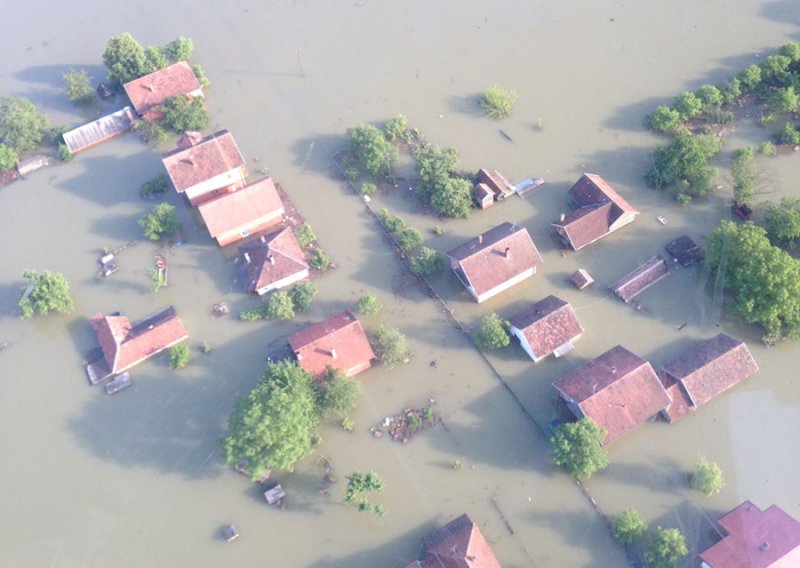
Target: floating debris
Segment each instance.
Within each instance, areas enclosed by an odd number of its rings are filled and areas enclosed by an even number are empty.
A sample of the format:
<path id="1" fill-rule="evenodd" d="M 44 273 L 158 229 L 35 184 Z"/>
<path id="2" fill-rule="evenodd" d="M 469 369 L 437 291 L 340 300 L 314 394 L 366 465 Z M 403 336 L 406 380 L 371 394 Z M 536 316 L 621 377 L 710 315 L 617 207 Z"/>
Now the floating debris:
<path id="1" fill-rule="evenodd" d="M 130 375 L 127 371 L 117 376 L 112 380 L 105 385 L 105 390 L 108 395 L 112 395 L 132 385 L 132 381 Z"/>
<path id="2" fill-rule="evenodd" d="M 380 438 L 388 433 L 392 440 L 405 444 L 416 434 L 423 430 L 433 426 L 441 421 L 440 417 L 433 412 L 431 404 L 420 409 L 409 408 L 398 414 L 384 418 L 382 422 L 370 429 L 373 437 Z"/>
<path id="3" fill-rule="evenodd" d="M 663 225 L 666 225 L 668 221 L 667 220 L 665 217 L 659 215 L 656 218 L 659 223 Z"/>
<path id="4" fill-rule="evenodd" d="M 104 277 L 108 277 L 118 271 L 118 266 L 115 257 L 113 253 L 109 253 L 102 256 L 99 260 L 101 267 L 101 272 Z"/>
<path id="5" fill-rule="evenodd" d="M 239 538 L 240 535 L 235 525 L 229 524 L 231 525 L 226 525 L 221 529 L 221 533 L 223 538 L 226 542 L 232 542 Z"/>
<path id="6" fill-rule="evenodd" d="M 279 483 L 273 483 L 267 490 L 263 492 L 264 497 L 269 505 L 276 505 L 283 510 L 285 507 L 283 503 L 286 494 L 282 487 Z"/>
<path id="7" fill-rule="evenodd" d="M 210 310 L 212 315 L 216 317 L 220 317 L 229 314 L 229 309 L 228 305 L 224 302 L 220 302 L 213 305 Z"/>

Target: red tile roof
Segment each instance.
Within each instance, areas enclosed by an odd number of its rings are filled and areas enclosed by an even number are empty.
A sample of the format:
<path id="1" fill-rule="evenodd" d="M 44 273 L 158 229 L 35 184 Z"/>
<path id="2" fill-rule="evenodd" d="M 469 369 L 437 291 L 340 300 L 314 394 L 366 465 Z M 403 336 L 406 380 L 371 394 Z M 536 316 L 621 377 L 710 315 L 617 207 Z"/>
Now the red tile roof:
<path id="1" fill-rule="evenodd" d="M 668 420 L 674 421 L 684 416 L 697 407 L 709 401 L 747 378 L 759 370 L 752 355 L 744 342 L 721 332 L 716 336 L 698 344 L 666 364 L 661 373 L 662 381 L 670 392 L 681 393 L 679 398 L 673 397 L 673 403 L 665 410 Z"/>
<path id="2" fill-rule="evenodd" d="M 411 563 L 408 568 L 416 567 L 425 568 L 501 568 L 500 564 L 494 555 L 477 525 L 464 514 L 427 536 L 425 540 L 427 555 L 423 560 Z"/>
<path id="3" fill-rule="evenodd" d="M 123 87 L 137 113 L 149 120 L 157 119 L 160 111 L 156 108 L 164 103 L 168 98 L 179 95 L 197 94 L 202 97 L 202 91 L 199 81 L 190 67 L 184 60 L 124 84 Z"/>
<path id="4" fill-rule="evenodd" d="M 579 290 L 583 290 L 594 282 L 593 277 L 584 269 L 577 269 L 573 274 L 570 279 L 575 285 Z"/>
<path id="5" fill-rule="evenodd" d="M 655 256 L 631 272 L 621 278 L 610 287 L 617 296 L 627 303 L 639 294 L 662 279 L 669 275 L 669 271 L 666 262 L 658 256 Z"/>
<path id="6" fill-rule="evenodd" d="M 239 247 L 240 252 L 244 255 L 243 264 L 249 292 L 255 292 L 286 279 L 293 275 L 308 271 L 309 267 L 304 253 L 291 228 L 287 227 L 250 243 Z"/>
<path id="7" fill-rule="evenodd" d="M 257 181 L 239 190 L 221 195 L 199 205 L 198 210 L 211 236 L 215 238 L 231 231 L 243 228 L 263 218 L 273 218 L 279 220 L 284 211 L 283 204 L 272 179 L 268 177 Z"/>
<path id="8" fill-rule="evenodd" d="M 194 186 L 230 171 L 245 167 L 245 161 L 231 133 L 226 130 L 221 130 L 186 148 L 179 148 L 163 156 L 162 161 L 170 179 L 177 191 L 181 193 Z"/>
<path id="9" fill-rule="evenodd" d="M 447 252 L 446 255 L 456 262 L 474 289 L 477 296 L 481 296 L 542 263 L 542 258 L 528 232 L 525 228 L 509 222 L 505 222 Z"/>
<path id="10" fill-rule="evenodd" d="M 106 316 L 99 313 L 90 318 L 90 323 L 96 332 L 106 361 L 112 373 L 120 373 L 140 362 L 188 337 L 188 333 L 176 313 L 171 306 L 131 325 L 128 318 L 120 315 Z"/>
<path id="11" fill-rule="evenodd" d="M 711 568 L 795 568 L 800 565 L 800 523 L 774 504 L 762 511 L 750 501 L 746 501 L 719 519 L 719 525 L 730 534 L 700 554 L 700 558 Z"/>
<path id="12" fill-rule="evenodd" d="M 559 347 L 574 340 L 582 334 L 584 330 L 578 320 L 574 310 L 570 304 L 554 295 L 551 295 L 532 305 L 509 320 L 510 324 L 521 331 L 526 339 L 537 359 L 549 355 Z"/>
<path id="13" fill-rule="evenodd" d="M 500 172 L 497 170 L 490 170 L 481 168 L 478 172 L 476 178 L 476 182 L 480 184 L 485 184 L 491 191 L 495 200 L 501 199 L 513 191 L 513 187 L 509 180 Z"/>
<path id="14" fill-rule="evenodd" d="M 318 378 L 329 367 L 343 371 L 347 376 L 352 376 L 369 368 L 375 355 L 360 323 L 350 311 L 344 311 L 309 327 L 289 337 L 288 342 L 296 356 L 301 367 Z"/>
<path id="15" fill-rule="evenodd" d="M 669 404 L 669 397 L 649 362 L 644 360 L 623 347 L 618 345 L 562 379 L 552 384 L 569 404 L 576 404 L 582 413 L 607 430 L 608 433 L 602 444 L 607 444 L 657 414 Z"/>

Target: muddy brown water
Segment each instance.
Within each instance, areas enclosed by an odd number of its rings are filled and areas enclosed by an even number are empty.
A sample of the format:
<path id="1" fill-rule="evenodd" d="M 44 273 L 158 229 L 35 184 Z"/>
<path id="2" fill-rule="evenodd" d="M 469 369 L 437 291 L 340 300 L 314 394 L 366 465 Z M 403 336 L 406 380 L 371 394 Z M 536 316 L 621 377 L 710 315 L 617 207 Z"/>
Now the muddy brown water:
<path id="1" fill-rule="evenodd" d="M 97 80 L 107 37 L 128 29 L 146 46 L 188 35 L 213 85 L 207 92 L 212 126 L 232 130 L 253 172 L 267 166 L 311 224 L 338 268 L 317 282 L 320 294 L 312 311 L 287 324 L 211 317 L 208 307 L 225 300 L 235 314 L 256 304 L 237 289 L 234 268 L 208 237 L 187 204 L 170 193 L 187 229 L 186 245 L 175 249 L 142 242 L 119 255 L 120 272 L 102 282 L 94 278 L 99 250 L 141 237 L 136 221 L 152 204 L 137 198 L 138 186 L 161 170 L 159 154 L 127 135 L 0 190 L 0 225 L 4 230 L 0 268 L 0 341 L 11 345 L 0 353 L 0 466 L 3 566 L 195 566 L 400 567 L 418 556 L 424 533 L 466 511 L 478 523 L 504 566 L 624 567 L 627 560 L 572 479 L 551 465 L 544 431 L 556 414 L 551 382 L 619 342 L 658 365 L 694 341 L 724 330 L 747 340 L 761 368 L 759 374 L 680 424 L 649 423 L 610 447 L 611 467 L 584 484 L 609 515 L 634 505 L 653 524 L 682 527 L 692 548 L 708 544 L 710 520 L 748 498 L 763 507 L 775 503 L 800 518 L 795 472 L 800 446 L 790 433 L 800 417 L 795 345 L 762 348 L 758 330 L 735 320 L 723 311 L 724 296 L 697 269 L 680 269 L 642 296 L 643 313 L 617 302 L 602 288 L 686 232 L 700 241 L 727 212 L 729 182 L 711 199 L 683 210 L 642 183 L 649 155 L 658 140 L 641 128 L 644 115 L 682 90 L 721 80 L 784 42 L 799 39 L 800 7 L 790 0 L 689 2 L 420 2 L 402 2 L 144 3 L 116 6 L 90 1 L 77 7 L 51 1 L 19 5 L 1 37 L 0 94 L 29 97 L 57 123 L 80 124 L 111 105 L 80 111 L 65 103 L 59 76 L 70 67 L 87 67 Z M 402 274 L 364 205 L 335 177 L 330 157 L 342 148 L 345 129 L 362 121 L 386 120 L 400 111 L 438 145 L 457 147 L 463 168 L 498 167 L 514 180 L 543 175 L 549 183 L 525 200 L 515 198 L 465 220 L 440 222 L 417 212 L 404 184 L 375 200 L 427 234 L 427 244 L 442 251 L 507 219 L 527 226 L 546 260 L 537 277 L 478 307 L 449 275 L 433 283 L 468 327 L 492 309 L 507 317 L 522 304 L 555 292 L 572 303 L 586 330 L 574 353 L 534 366 L 517 346 L 489 356 L 491 368 L 429 298 L 413 287 L 394 294 Z M 304 324 L 350 306 L 365 292 L 375 292 L 386 307 L 380 316 L 364 319 L 369 330 L 384 322 L 405 332 L 415 352 L 412 364 L 392 371 L 377 367 L 362 375 L 363 397 L 351 435 L 332 424 L 322 427 L 324 445 L 281 479 L 289 495 L 287 512 L 268 507 L 254 485 L 223 467 L 216 448 L 235 398 L 254 386 L 270 348 Z M 97 343 L 86 321 L 95 312 L 121 311 L 137 319 L 167 304 L 174 304 L 191 334 L 192 364 L 180 373 L 170 370 L 163 355 L 133 370 L 134 387 L 111 397 L 87 385 L 79 361 Z M 642 212 L 635 224 L 583 251 L 562 256 L 549 224 L 564 208 L 564 192 L 584 170 L 602 174 Z M 19 321 L 14 304 L 24 268 L 60 270 L 71 282 L 77 309 L 72 316 Z M 446 426 L 427 430 L 405 446 L 371 438 L 368 427 L 407 407 L 418 407 L 433 396 Z M 341 504 L 346 473 L 373 468 L 385 478 L 385 518 L 362 514 Z M 515 117 L 498 124 L 481 116 L 475 96 L 494 82 L 519 91 Z M 700 454 L 721 464 L 729 485 L 712 499 L 688 491 L 685 477 Z M 796 194 L 800 178 L 796 155 L 762 161 L 770 198 Z M 148 272 L 159 250 L 170 262 L 170 286 L 153 295 Z M 763 141 L 763 129 L 745 120 L 725 149 Z M 601 285 L 579 294 L 565 280 L 578 266 L 590 270 Z M 320 495 L 324 459 L 330 460 L 340 481 Z M 234 545 L 222 543 L 217 531 L 232 521 L 243 535 Z M 437 222 L 447 230 L 440 238 L 430 232 Z M 198 350 L 204 340 L 214 348 L 207 356 Z M 494 366 L 515 396 L 500 385 Z"/>

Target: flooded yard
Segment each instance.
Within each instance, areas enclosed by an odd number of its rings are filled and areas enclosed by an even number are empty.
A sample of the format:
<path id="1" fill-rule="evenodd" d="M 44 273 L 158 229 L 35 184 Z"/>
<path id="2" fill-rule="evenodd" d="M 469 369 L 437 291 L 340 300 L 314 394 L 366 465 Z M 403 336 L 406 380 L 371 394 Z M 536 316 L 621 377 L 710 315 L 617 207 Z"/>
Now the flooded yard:
<path id="1" fill-rule="evenodd" d="M 421 555 L 424 534 L 466 512 L 478 524 L 503 567 L 560 566 L 591 568 L 629 565 L 581 487 L 550 460 L 549 424 L 559 416 L 553 382 L 619 343 L 659 367 L 694 342 L 724 331 L 746 341 L 760 367 L 758 374 L 678 424 L 649 422 L 609 447 L 611 466 L 583 484 L 608 516 L 635 506 L 652 525 L 682 528 L 693 553 L 709 544 L 709 523 L 746 499 L 800 516 L 795 478 L 800 442 L 790 433 L 800 418 L 796 343 L 762 346 L 760 330 L 729 316 L 724 293 L 700 267 L 679 268 L 640 297 L 641 312 L 618 300 L 607 287 L 685 233 L 701 244 L 720 219 L 730 218 L 730 177 L 722 170 L 714 196 L 684 208 L 643 182 L 657 138 L 643 128 L 646 115 L 684 90 L 722 80 L 800 35 L 800 5 L 789 0 L 688 2 L 455 2 L 240 2 L 110 5 L 93 2 L 80 8 L 50 1 L 19 5 L 1 40 L 0 95 L 29 97 L 54 123 L 77 125 L 119 107 L 120 100 L 84 111 L 68 105 L 60 76 L 71 68 L 87 68 L 97 82 L 104 75 L 101 56 L 108 38 L 128 30 L 145 46 L 190 36 L 208 78 L 209 133 L 226 127 L 234 134 L 254 180 L 262 167 L 281 184 L 337 267 L 315 281 L 319 294 L 311 310 L 288 322 L 239 322 L 236 315 L 259 304 L 245 294 L 230 254 L 221 252 L 190 205 L 170 189 L 164 199 L 177 207 L 185 232 L 182 247 L 144 241 L 137 220 L 154 205 L 139 198 L 140 185 L 162 171 L 160 157 L 174 142 L 150 150 L 130 133 L 0 189 L 0 224 L 4 229 L 0 268 L 0 375 L 0 482 L 6 490 L 0 516 L 4 562 L 11 566 L 172 566 L 403 567 Z M 524 305 L 553 293 L 571 303 L 586 331 L 568 356 L 534 365 L 518 344 L 484 356 L 396 260 L 379 224 L 335 169 L 332 158 L 345 147 L 345 130 L 362 122 L 382 122 L 401 112 L 437 146 L 458 148 L 460 169 L 498 168 L 513 181 L 542 176 L 548 183 L 525 198 L 514 197 L 462 220 L 440 220 L 424 213 L 412 198 L 410 177 L 372 198 L 372 208 L 386 208 L 423 232 L 426 245 L 443 252 L 506 220 L 526 226 L 544 259 L 536 276 L 479 306 L 448 270 L 430 283 L 468 329 L 492 310 L 507 319 Z M 410 364 L 393 369 L 376 366 L 358 377 L 363 394 L 351 434 L 332 421 L 319 430 L 325 442 L 291 472 L 276 474 L 287 493 L 287 511 L 268 506 L 256 485 L 225 467 L 218 450 L 234 400 L 255 386 L 267 358 L 292 332 L 355 304 L 364 293 L 375 293 L 385 309 L 361 320 L 369 333 L 384 323 L 406 334 L 414 354 Z M 186 370 L 172 370 L 164 353 L 131 370 L 134 386 L 112 397 L 88 385 L 80 361 L 98 345 L 88 317 L 118 311 L 136 320 L 172 304 L 189 330 L 192 359 Z M 566 191 L 585 172 L 599 173 L 641 212 L 636 222 L 578 252 L 564 251 L 551 225 L 567 207 Z M 77 309 L 72 315 L 20 320 L 16 303 L 23 269 L 61 271 L 70 282 Z M 404 444 L 374 438 L 369 428 L 407 408 L 423 408 L 432 398 L 441 421 Z M 383 476 L 385 517 L 366 515 L 342 504 L 347 473 L 371 469 Z M 800 158 L 795 154 L 758 160 L 766 178 L 764 199 L 799 195 Z M 520 93 L 514 117 L 497 123 L 483 115 L 476 97 L 494 82 Z M 687 476 L 700 455 L 720 464 L 729 484 L 710 499 L 688 489 Z M 754 119 L 738 123 L 723 152 L 760 143 L 766 136 Z M 119 273 L 97 279 L 101 250 L 139 241 L 118 255 Z M 169 286 L 154 294 L 150 273 L 156 253 L 169 263 Z M 578 292 L 568 278 L 578 267 L 588 269 L 598 284 Z M 234 522 L 242 537 L 226 545 L 218 531 Z M 230 315 L 218 318 L 209 311 L 218 301 L 230 305 Z M 324 489 L 327 463 L 339 481 Z"/>

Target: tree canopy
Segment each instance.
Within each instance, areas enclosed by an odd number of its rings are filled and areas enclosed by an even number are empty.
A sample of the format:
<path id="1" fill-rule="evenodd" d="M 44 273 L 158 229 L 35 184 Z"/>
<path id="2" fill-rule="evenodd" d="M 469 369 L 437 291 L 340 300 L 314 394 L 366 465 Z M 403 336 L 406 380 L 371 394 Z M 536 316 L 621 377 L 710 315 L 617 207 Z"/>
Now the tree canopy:
<path id="1" fill-rule="evenodd" d="M 344 500 L 345 504 L 354 505 L 358 506 L 360 511 L 370 511 L 374 509 L 379 516 L 383 516 L 384 512 L 382 505 L 373 505 L 369 500 L 369 493 L 381 493 L 384 489 L 384 483 L 381 477 L 375 472 L 370 470 L 366 474 L 356 471 L 345 477 L 348 481 Z"/>
<path id="2" fill-rule="evenodd" d="M 295 307 L 291 296 L 288 291 L 280 290 L 272 294 L 266 304 L 266 316 L 270 319 L 284 321 L 292 319 L 295 315 Z"/>
<path id="3" fill-rule="evenodd" d="M 18 158 L 16 151 L 12 148 L 4 144 L 0 143 L 0 171 L 4 171 L 9 169 L 15 166 L 17 162 Z"/>
<path id="4" fill-rule="evenodd" d="M 182 36 L 164 45 L 163 52 L 169 60 L 173 63 L 186 60 L 191 57 L 193 50 L 193 43 L 191 39 Z"/>
<path id="5" fill-rule="evenodd" d="M 607 431 L 587 417 L 575 422 L 570 422 L 558 426 L 550 440 L 554 463 L 563 466 L 575 477 L 590 478 L 595 472 L 608 466 L 608 457 L 606 452 L 600 445 L 606 435 Z"/>
<path id="6" fill-rule="evenodd" d="M 725 481 L 722 470 L 716 463 L 708 461 L 705 457 L 701 457 L 695 467 L 695 470 L 691 476 L 690 481 L 690 486 L 694 489 L 699 491 L 709 496 L 719 493 L 725 485 Z"/>
<path id="7" fill-rule="evenodd" d="M 493 85 L 483 93 L 480 99 L 480 103 L 485 112 L 491 117 L 495 119 L 507 118 L 512 114 L 514 105 L 517 99 L 517 93 L 513 90 L 504 89 L 498 85 Z"/>
<path id="8" fill-rule="evenodd" d="M 360 389 L 358 383 L 345 375 L 342 371 L 329 368 L 323 379 L 316 388 L 317 392 L 317 404 L 321 417 L 333 415 L 344 416 L 357 407 L 360 396 Z"/>
<path id="9" fill-rule="evenodd" d="M 644 554 L 649 567 L 652 568 L 675 568 L 688 554 L 688 550 L 683 534 L 677 528 L 665 529 L 659 527 L 649 535 L 646 542 Z"/>
<path id="10" fill-rule="evenodd" d="M 68 99 L 75 104 L 88 104 L 94 99 L 94 91 L 91 84 L 91 78 L 86 70 L 75 70 L 71 69 L 62 75 L 66 87 Z"/>
<path id="11" fill-rule="evenodd" d="M 456 176 L 457 152 L 454 148 L 443 149 L 433 146 L 425 146 L 417 149 L 415 155 L 415 169 L 421 181 L 419 191 L 422 196 L 430 200 L 431 205 L 437 214 L 449 217 L 466 217 L 472 206 L 472 185 L 469 180 Z"/>
<path id="12" fill-rule="evenodd" d="M 23 97 L 3 97 L 0 101 L 0 143 L 1 143 L 17 152 L 23 152 L 39 144 L 44 136 L 47 125 L 47 118 L 38 112 L 31 101 Z"/>
<path id="13" fill-rule="evenodd" d="M 203 129 L 206 125 L 208 121 L 208 114 L 205 108 L 204 97 L 193 97 L 186 95 L 177 95 L 166 100 L 163 109 L 163 116 L 162 120 L 164 125 L 171 130 L 180 133 L 193 130 L 198 131 Z"/>
<path id="14" fill-rule="evenodd" d="M 637 542 L 644 537 L 647 531 L 647 526 L 644 520 L 636 510 L 632 509 L 628 509 L 613 518 L 613 536 L 616 541 L 624 546 L 628 546 Z"/>
<path id="15" fill-rule="evenodd" d="M 303 283 L 297 284 L 291 289 L 291 299 L 295 310 L 302 312 L 308 311 L 310 308 L 314 298 L 317 294 L 317 290 L 312 282 L 307 282 Z"/>
<path id="16" fill-rule="evenodd" d="M 164 203 L 155 205 L 150 213 L 139 220 L 139 225 L 142 227 L 145 237 L 152 240 L 159 240 L 163 235 L 177 232 L 182 227 L 177 218 L 175 206 Z"/>
<path id="17" fill-rule="evenodd" d="M 372 175 L 383 177 L 390 176 L 392 168 L 398 159 L 399 151 L 397 147 L 390 143 L 378 128 L 369 124 L 361 124 L 354 128 L 348 129 L 347 134 L 348 146 L 350 151 L 365 171 Z"/>
<path id="18" fill-rule="evenodd" d="M 800 199 L 784 197 L 777 204 L 771 203 L 767 206 L 764 218 L 764 224 L 770 241 L 773 245 L 789 249 L 794 248 L 800 238 Z"/>
<path id="19" fill-rule="evenodd" d="M 506 323 L 496 313 L 492 312 L 482 317 L 479 329 L 475 336 L 475 341 L 478 346 L 483 349 L 498 349 L 506 347 L 510 344 L 510 338 L 506 328 Z"/>
<path id="20" fill-rule="evenodd" d="M 375 352 L 377 356 L 383 364 L 390 368 L 410 362 L 410 351 L 408 346 L 406 337 L 396 329 L 384 327 L 382 324 L 375 336 Z"/>
<path id="21" fill-rule="evenodd" d="M 372 293 L 369 293 L 359 298 L 356 309 L 359 315 L 368 316 L 377 314 L 383 308 L 376 295 Z"/>
<path id="22" fill-rule="evenodd" d="M 436 250 L 426 246 L 422 246 L 418 254 L 411 258 L 410 263 L 410 270 L 416 274 L 425 275 L 435 274 L 442 269 L 444 262 L 442 255 Z"/>
<path id="23" fill-rule="evenodd" d="M 688 197 L 702 197 L 712 188 L 716 170 L 707 166 L 708 161 L 721 150 L 723 142 L 719 137 L 707 135 L 693 135 L 687 131 L 679 131 L 670 145 L 657 148 L 654 157 L 654 165 L 647 175 L 648 182 L 655 188 L 666 188 L 681 183 L 679 193 Z"/>
<path id="24" fill-rule="evenodd" d="M 740 203 L 749 203 L 755 195 L 757 185 L 759 181 L 759 173 L 754 161 L 755 157 L 755 150 L 750 146 L 739 149 L 734 152 L 733 160 L 731 166 L 731 173 L 733 180 L 733 192 L 735 200 Z"/>
<path id="25" fill-rule="evenodd" d="M 143 76 L 151 71 L 145 50 L 139 42 L 127 31 L 120 35 L 109 39 L 103 56 L 103 60 L 109 80 L 116 84 L 123 84 Z"/>
<path id="26" fill-rule="evenodd" d="M 68 314 L 74 310 L 74 303 L 70 293 L 69 285 L 63 274 L 46 271 L 39 273 L 34 270 L 25 270 L 22 275 L 29 283 L 21 290 L 19 304 L 22 318 L 29 318 L 36 314 L 45 315 L 53 312 Z"/>

